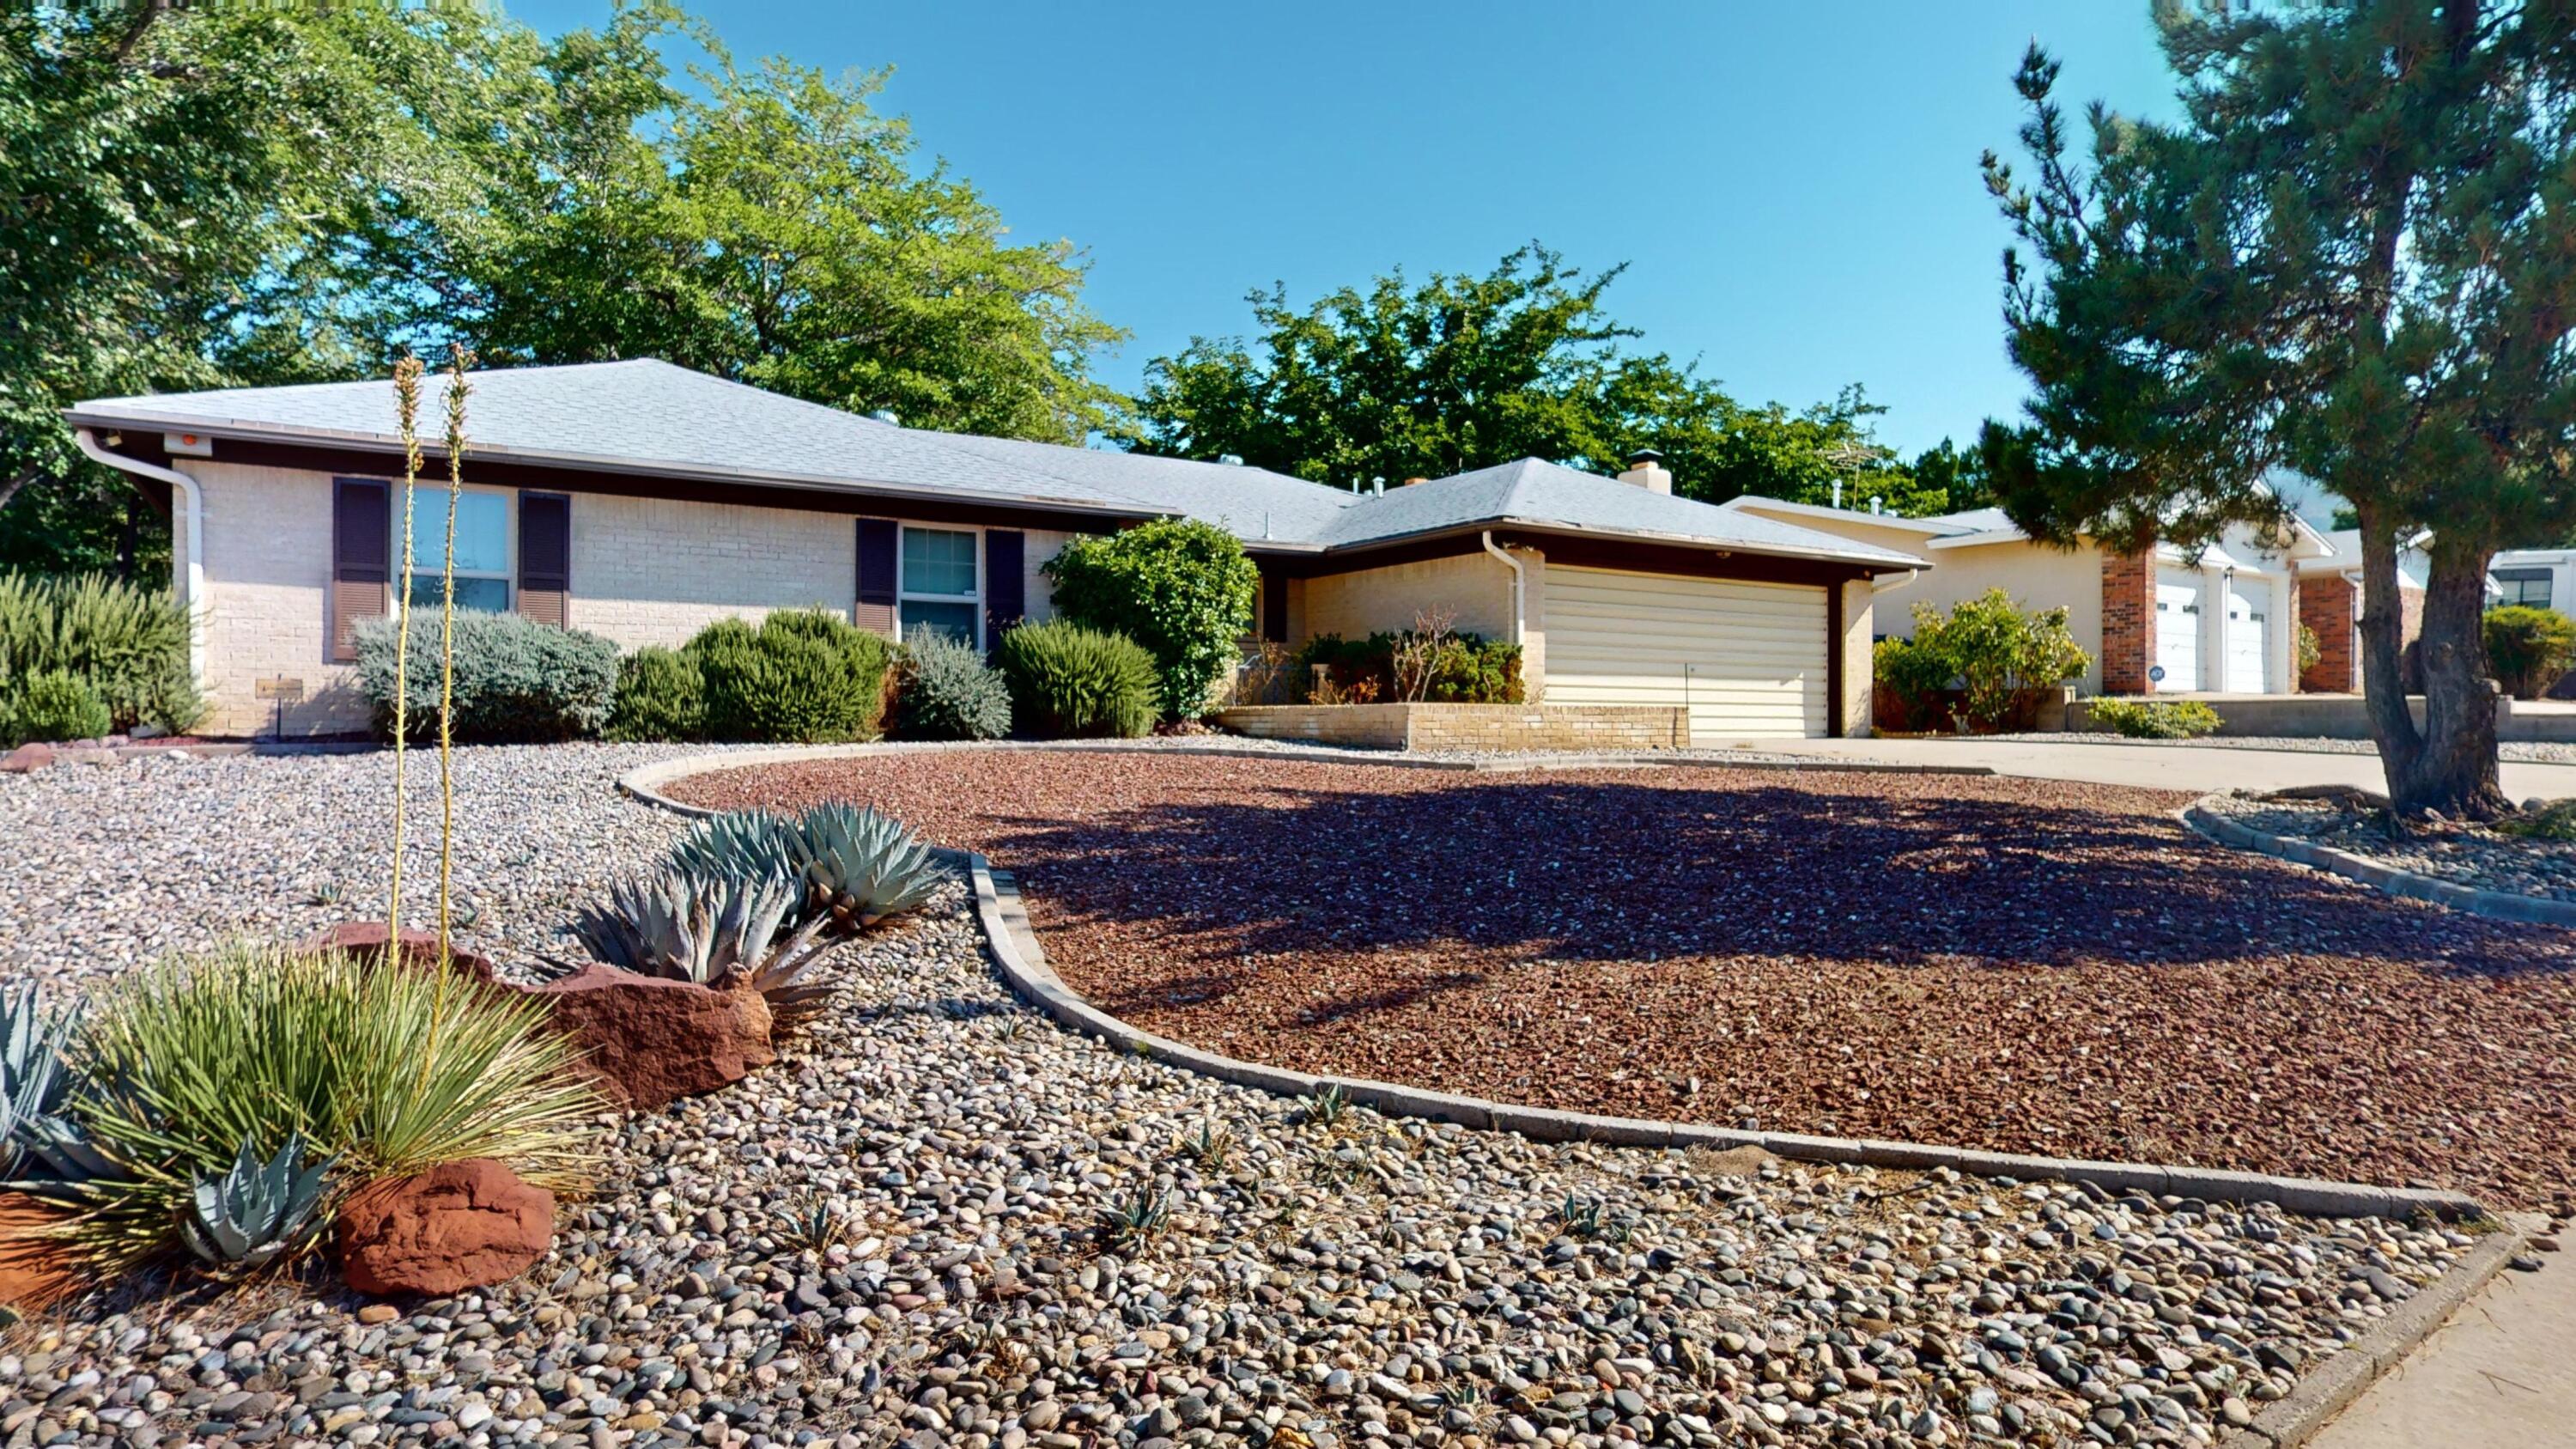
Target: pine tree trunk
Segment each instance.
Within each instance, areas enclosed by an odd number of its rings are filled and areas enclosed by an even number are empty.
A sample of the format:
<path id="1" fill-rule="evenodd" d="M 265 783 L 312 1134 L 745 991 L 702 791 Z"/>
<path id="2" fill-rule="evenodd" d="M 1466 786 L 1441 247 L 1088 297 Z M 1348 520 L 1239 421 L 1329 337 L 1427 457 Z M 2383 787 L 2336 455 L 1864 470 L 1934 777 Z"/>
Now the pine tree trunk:
<path id="1" fill-rule="evenodd" d="M 2444 543 L 2438 536 L 2433 543 L 2418 646 L 2425 699 L 2425 721 L 2419 733 L 2408 714 L 2399 673 L 2399 609 L 2393 538 L 2386 541 L 2387 563 L 2385 589 L 2373 591 L 2372 549 L 2365 545 L 2365 683 L 2393 803 L 2401 811 L 2437 810 L 2453 819 L 2492 819 L 2513 810 L 2500 785 L 2495 725 L 2497 705 L 2482 634 L 2488 554 L 2483 549 Z"/>

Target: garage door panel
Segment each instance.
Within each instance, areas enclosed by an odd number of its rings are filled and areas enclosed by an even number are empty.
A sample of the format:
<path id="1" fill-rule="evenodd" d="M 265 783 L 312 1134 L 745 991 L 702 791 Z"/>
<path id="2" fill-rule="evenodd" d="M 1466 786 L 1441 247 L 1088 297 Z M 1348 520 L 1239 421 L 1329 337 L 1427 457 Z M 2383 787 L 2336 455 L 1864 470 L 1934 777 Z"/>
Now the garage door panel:
<path id="1" fill-rule="evenodd" d="M 1823 588 L 1735 582 L 1557 567 L 1546 573 L 1546 698 L 1556 703 L 1688 707 L 1696 740 L 1823 735 L 1827 720 L 1827 602 Z"/>

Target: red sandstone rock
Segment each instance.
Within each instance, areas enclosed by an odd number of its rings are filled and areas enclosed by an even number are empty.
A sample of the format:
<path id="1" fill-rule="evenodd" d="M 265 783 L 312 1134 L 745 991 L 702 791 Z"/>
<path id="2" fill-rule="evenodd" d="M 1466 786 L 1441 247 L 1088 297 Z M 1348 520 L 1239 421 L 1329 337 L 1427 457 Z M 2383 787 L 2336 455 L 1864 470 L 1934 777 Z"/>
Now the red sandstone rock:
<path id="1" fill-rule="evenodd" d="M 364 958 L 382 959 L 388 932 L 383 921 L 344 922 L 299 941 L 296 950 L 307 953 L 344 952 Z M 438 943 L 434 931 L 405 930 L 400 937 L 399 958 L 405 965 L 428 966 L 438 961 Z M 451 946 L 446 957 L 451 967 L 471 979 L 488 984 L 498 979 L 488 958 Z"/>
<path id="2" fill-rule="evenodd" d="M 28 743 L 0 755 L 0 774 L 23 774 L 47 767 L 55 762 L 55 752 L 52 746 L 42 743 Z"/>
<path id="3" fill-rule="evenodd" d="M 441 1166 L 413 1176 L 374 1183 L 351 1197 L 338 1213 L 342 1275 L 350 1287 L 364 1294 L 442 1297 L 515 1278 L 543 1258 L 551 1246 L 554 1218 L 553 1195 L 519 1180 L 505 1165 L 490 1159 L 473 1159 Z"/>
<path id="4" fill-rule="evenodd" d="M 681 1097 L 719 1090 L 775 1059 L 770 1045 L 771 1013 L 759 992 L 730 983 L 713 986 L 649 977 L 594 963 L 566 977 L 529 990 L 528 995 L 549 1005 L 554 1026 L 572 1038 L 612 1096 L 638 1109 L 655 1109 Z"/>
<path id="5" fill-rule="evenodd" d="M 38 1311 L 71 1294 L 78 1286 L 77 1274 L 60 1245 L 36 1235 L 62 1219 L 62 1211 L 25 1194 L 0 1191 L 0 1304 L 24 1314 Z"/>

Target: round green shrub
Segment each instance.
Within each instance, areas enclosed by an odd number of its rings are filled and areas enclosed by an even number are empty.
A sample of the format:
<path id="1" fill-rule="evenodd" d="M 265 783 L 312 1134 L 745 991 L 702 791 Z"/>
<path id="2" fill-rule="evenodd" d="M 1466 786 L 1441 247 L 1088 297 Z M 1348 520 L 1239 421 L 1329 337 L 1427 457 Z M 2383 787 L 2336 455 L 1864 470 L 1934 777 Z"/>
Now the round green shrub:
<path id="1" fill-rule="evenodd" d="M 615 697 L 606 730 L 608 739 L 623 742 L 687 741 L 704 737 L 706 725 L 704 677 L 696 660 L 680 651 L 660 646 L 645 646 L 621 661 Z"/>
<path id="2" fill-rule="evenodd" d="M 2516 699 L 2542 698 L 2576 659 L 2576 621 L 2553 609 L 2509 605 L 2492 610 L 2484 616 L 2482 632 L 2491 668 L 2499 681 Z"/>
<path id="3" fill-rule="evenodd" d="M 609 720 L 620 667 L 616 645 L 602 636 L 540 623 L 515 614 L 461 610 L 454 615 L 453 738 L 460 743 L 542 743 L 598 736 Z M 437 739 L 441 687 L 441 617 L 436 610 L 414 609 L 405 613 L 411 637 L 403 664 L 409 733 L 416 742 Z M 394 722 L 397 641 L 403 624 L 383 618 L 361 621 L 357 633 L 359 677 L 380 734 L 391 735 Z"/>
<path id="4" fill-rule="evenodd" d="M 708 626 L 682 650 L 699 668 L 703 681 L 705 734 L 720 741 L 819 743 L 876 739 L 881 734 L 894 647 L 886 640 L 822 609 L 773 612 L 757 629 L 732 617 Z"/>
<path id="5" fill-rule="evenodd" d="M 2196 738 L 2216 732 L 2224 722 L 2211 706 L 2200 700 L 2170 700 L 2162 701 L 2107 698 L 2091 701 L 2089 713 L 2093 727 L 2131 738 L 2160 739 Z"/>
<path id="6" fill-rule="evenodd" d="M 1123 636 L 1059 620 L 1016 627 L 1004 636 L 998 654 L 1014 717 L 1023 731 L 1042 737 L 1137 737 L 1150 733 L 1156 718 L 1158 676 L 1153 658 L 1142 646 Z"/>
<path id="7" fill-rule="evenodd" d="M 113 726 L 109 709 L 85 681 L 64 670 L 50 670 L 27 676 L 19 685 L 7 711 L 7 731 L 12 745 L 29 741 L 52 742 L 93 739 L 108 734 Z"/>
<path id="8" fill-rule="evenodd" d="M 1057 611 L 1072 622 L 1094 629 L 1122 634 L 1145 647 L 1156 662 L 1160 708 L 1167 718 L 1193 720 L 1205 712 L 1216 680 L 1236 661 L 1240 639 L 1250 628 L 1259 587 L 1259 572 L 1233 534 L 1201 521 L 1159 519 L 1107 536 L 1075 538 L 1044 565 Z"/>
<path id="9" fill-rule="evenodd" d="M 111 731 L 126 731 L 147 722 L 174 734 L 189 730 L 203 717 L 204 703 L 192 677 L 189 654 L 193 620 L 170 591 L 121 582 L 103 575 L 57 578 L 0 574 L 0 679 L 23 678 L 51 671 L 65 671 L 84 682 L 109 711 Z"/>
<path id="10" fill-rule="evenodd" d="M 980 740 L 998 738 L 1010 731 L 1012 714 L 1009 690 L 1000 672 L 986 665 L 980 652 L 971 645 L 924 627 L 915 629 L 905 642 L 898 697 L 901 732 L 908 738 L 927 740 Z"/>

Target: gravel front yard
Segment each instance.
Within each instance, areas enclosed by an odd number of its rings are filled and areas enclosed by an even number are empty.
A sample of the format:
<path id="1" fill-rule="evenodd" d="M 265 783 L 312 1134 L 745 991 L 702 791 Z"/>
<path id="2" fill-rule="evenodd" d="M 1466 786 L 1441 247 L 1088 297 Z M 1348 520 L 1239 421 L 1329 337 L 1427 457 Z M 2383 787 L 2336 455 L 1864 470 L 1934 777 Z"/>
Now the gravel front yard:
<path id="1" fill-rule="evenodd" d="M 527 1279 L 459 1299 L 367 1308 L 274 1283 L 127 1308 L 91 1300 L 0 1333 L 0 1434 L 8 1445 L 323 1442 L 565 1446 L 907 1444 L 926 1449 L 1168 1449 L 1671 1445 L 2207 1444 L 2458 1257 L 2465 1235 L 2375 1221 L 2330 1223 L 2051 1185 L 1784 1165 L 1761 1158 L 1560 1146 L 1347 1113 L 1336 1123 L 1057 1031 L 998 987 L 959 887 L 838 956 L 842 995 L 783 1061 L 730 1092 L 624 1122 L 599 1200 L 566 1215 L 553 1257 Z M 0 969 L 88 977 L 243 926 L 297 929 L 364 902 L 383 758 L 171 763 L 0 780 L 0 832 L 32 846 L 0 862 L 12 922 Z M 470 939 L 529 958 L 551 952 L 564 901 L 656 853 L 680 823 L 611 795 L 613 775 L 660 752 L 594 749 L 463 752 L 467 893 L 485 905 Z M 1180 760 L 1051 756 L 1014 767 L 1076 789 L 1167 777 Z M 905 761 L 906 788 L 979 799 L 990 761 Z M 1101 1241 L 1101 1212 L 1141 1201 L 1168 1205 L 1169 1226 L 1135 1247 Z M 341 880 L 350 903 L 260 905 L 317 877 Z M 845 1240 L 806 1252 L 785 1229 L 818 1213 L 847 1227 Z M 1319 863 L 1351 872 L 1394 841 L 1356 839 Z M 1030 838 L 1071 829 L 1040 813 L 986 827 Z M 1311 840 L 1256 830 L 1226 856 Z M 1200 1158 L 1180 1146 L 1206 1133 L 1224 1146 Z M 1080 879 L 1060 855 L 1040 878 Z"/>
<path id="2" fill-rule="evenodd" d="M 837 796 L 884 804 L 940 840 L 982 848 L 1019 872 L 1051 958 L 1074 986 L 1137 1025 L 1255 1059 L 1570 1108 L 2061 1155 L 2158 1160 L 2379 1182 L 2440 1184 L 2563 1212 L 2576 1159 L 2576 933 L 2455 916 L 2280 863 L 2199 844 L 2170 817 L 2184 795 L 2025 779 L 1658 770 L 1487 777 L 1294 761 L 992 753 L 819 762 L 697 777 L 679 792 L 703 804 L 780 804 Z"/>

